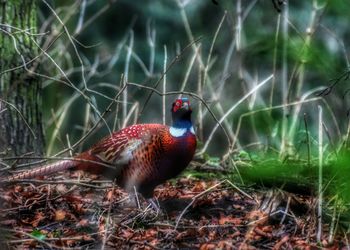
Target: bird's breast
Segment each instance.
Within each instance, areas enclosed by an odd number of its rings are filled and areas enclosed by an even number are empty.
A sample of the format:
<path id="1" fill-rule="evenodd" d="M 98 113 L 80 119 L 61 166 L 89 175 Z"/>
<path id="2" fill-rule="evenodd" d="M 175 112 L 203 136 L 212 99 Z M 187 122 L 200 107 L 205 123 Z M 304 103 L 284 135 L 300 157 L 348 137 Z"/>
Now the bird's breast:
<path id="1" fill-rule="evenodd" d="M 189 163 L 192 159 L 195 152 L 196 146 L 196 136 L 189 131 L 187 131 L 183 136 L 179 137 L 175 137 L 170 134 L 169 138 L 166 141 L 164 146 L 165 150 L 165 156 L 162 163 L 159 167 L 163 173 L 171 178 L 175 176 L 181 172 L 185 168 L 186 168 Z"/>

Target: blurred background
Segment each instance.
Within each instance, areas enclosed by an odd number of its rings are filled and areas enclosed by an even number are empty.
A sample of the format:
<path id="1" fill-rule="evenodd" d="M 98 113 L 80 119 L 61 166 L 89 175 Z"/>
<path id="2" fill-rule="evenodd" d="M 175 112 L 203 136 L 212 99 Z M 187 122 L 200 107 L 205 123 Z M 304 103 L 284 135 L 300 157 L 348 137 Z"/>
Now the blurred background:
<path id="1" fill-rule="evenodd" d="M 194 114 L 193 118 L 200 141 L 199 150 L 208 154 L 220 157 L 229 150 L 240 152 L 247 150 L 261 152 L 271 151 L 284 155 L 304 157 L 306 150 L 306 132 L 312 145 L 317 145 L 318 105 L 323 109 L 324 126 L 327 132 L 325 143 L 331 147 L 343 142 L 347 134 L 349 119 L 346 112 L 350 108 L 346 90 L 350 87 L 345 74 L 349 69 L 348 50 L 350 36 L 349 23 L 350 4 L 344 0 L 285 1 L 279 6 L 279 1 L 261 0 L 257 1 L 225 0 L 146 0 L 140 1 L 118 0 L 98 0 L 66 1 L 47 1 L 60 19 L 56 17 L 46 4 L 40 3 L 39 28 L 49 36 L 58 36 L 48 52 L 57 65 L 48 60 L 42 66 L 47 75 L 53 78 L 44 80 L 44 127 L 47 143 L 47 154 L 51 155 L 61 150 L 85 135 L 92 126 L 97 123 L 109 104 L 114 104 L 92 135 L 85 140 L 79 150 L 86 148 L 111 131 L 136 122 L 163 123 L 163 106 L 165 105 L 165 122 L 170 125 L 170 105 L 179 94 L 166 95 L 165 100 L 161 96 L 139 86 L 129 85 L 117 99 L 113 100 L 125 82 L 156 88 L 159 92 L 184 91 L 195 93 L 207 104 L 211 111 L 198 99 L 191 98 Z M 222 124 L 227 134 L 220 127 L 212 134 L 216 122 L 211 113 L 219 120 L 224 117 Z M 333 83 L 338 83 L 330 92 L 320 94 Z M 66 24 L 66 32 L 60 21 Z M 250 91 L 250 96 L 242 99 Z M 46 41 L 43 35 L 41 43 Z M 256 87 L 267 79 L 266 83 Z M 317 146 L 310 149 L 317 151 Z"/>

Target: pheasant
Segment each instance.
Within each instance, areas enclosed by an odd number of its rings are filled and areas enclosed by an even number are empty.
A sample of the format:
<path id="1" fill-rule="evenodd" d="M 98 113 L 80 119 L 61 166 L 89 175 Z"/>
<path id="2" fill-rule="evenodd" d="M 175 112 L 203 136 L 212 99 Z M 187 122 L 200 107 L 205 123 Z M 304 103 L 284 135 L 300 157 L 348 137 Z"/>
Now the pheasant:
<path id="1" fill-rule="evenodd" d="M 196 139 L 194 129 L 191 120 L 191 115 L 192 111 L 188 98 L 175 99 L 171 109 L 172 119 L 172 126 L 168 126 L 160 124 L 138 124 L 130 126 L 113 133 L 109 136 L 104 138 L 88 150 L 78 155 L 71 160 L 63 160 L 26 171 L 6 178 L 7 182 L 23 179 L 27 179 L 50 174 L 69 169 L 82 170 L 95 174 L 102 175 L 108 178 L 116 181 L 117 185 L 129 192 L 133 192 L 134 188 L 146 198 L 152 198 L 155 187 L 167 180 L 175 177 L 184 170 L 192 159 L 196 148 Z"/>

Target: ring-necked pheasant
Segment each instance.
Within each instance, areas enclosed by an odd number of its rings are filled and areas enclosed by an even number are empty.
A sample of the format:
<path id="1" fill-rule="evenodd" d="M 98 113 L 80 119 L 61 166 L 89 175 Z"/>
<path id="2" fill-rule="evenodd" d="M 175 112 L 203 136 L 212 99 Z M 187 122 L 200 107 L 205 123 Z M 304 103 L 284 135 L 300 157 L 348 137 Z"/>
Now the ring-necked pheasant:
<path id="1" fill-rule="evenodd" d="M 188 98 L 176 99 L 171 108 L 172 118 L 172 126 L 168 126 L 160 124 L 139 124 L 130 126 L 113 133 L 111 136 L 106 137 L 96 144 L 90 149 L 78 155 L 72 160 L 64 160 L 43 166 L 7 177 L 6 182 L 22 179 L 27 179 L 51 174 L 68 169 L 82 170 L 96 174 L 100 174 L 110 179 L 116 179 L 117 184 L 129 192 L 133 192 L 134 188 L 146 198 L 151 198 L 153 195 L 153 191 L 156 186 L 176 176 L 183 170 L 184 170 L 192 159 L 196 148 L 196 139 L 191 120 L 192 110 Z"/>

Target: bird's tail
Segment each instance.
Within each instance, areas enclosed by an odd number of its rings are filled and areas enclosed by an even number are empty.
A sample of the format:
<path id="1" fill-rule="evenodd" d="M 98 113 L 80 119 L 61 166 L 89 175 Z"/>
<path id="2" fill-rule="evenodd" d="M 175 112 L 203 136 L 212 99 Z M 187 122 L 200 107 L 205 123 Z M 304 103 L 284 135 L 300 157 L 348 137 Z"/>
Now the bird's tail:
<path id="1" fill-rule="evenodd" d="M 43 176 L 62 171 L 72 168 L 74 168 L 77 164 L 77 162 L 73 160 L 63 160 L 57 162 L 39 167 L 19 173 L 13 175 L 8 177 L 3 178 L 1 182 L 10 182 L 23 179 L 29 179 L 41 176 Z"/>

